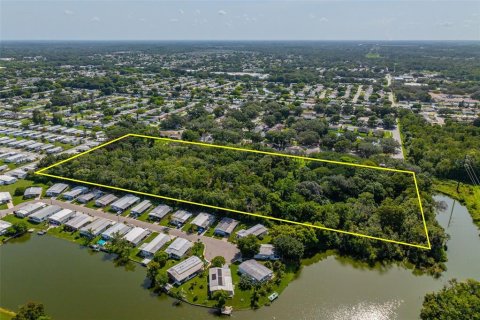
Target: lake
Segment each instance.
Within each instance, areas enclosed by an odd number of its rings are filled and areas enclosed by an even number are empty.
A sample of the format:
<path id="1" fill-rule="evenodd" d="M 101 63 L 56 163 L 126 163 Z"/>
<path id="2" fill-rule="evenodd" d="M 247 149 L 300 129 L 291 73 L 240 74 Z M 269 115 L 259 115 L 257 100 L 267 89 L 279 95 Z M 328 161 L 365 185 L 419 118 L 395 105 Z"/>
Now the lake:
<path id="1" fill-rule="evenodd" d="M 48 312 L 55 320 L 64 319 L 74 320 L 100 319 L 211 319 L 216 317 L 207 309 L 187 305 L 173 306 L 174 300 L 164 295 L 160 297 L 151 294 L 144 287 L 145 269 L 137 265 L 134 270 L 126 270 L 122 267 L 115 267 L 108 255 L 92 252 L 73 243 L 47 236 L 28 235 L 33 239 L 24 239 L 0 246 L 0 306 L 13 309 L 29 300 L 44 302 Z M 417 319 L 419 314 L 424 295 L 428 292 L 439 290 L 451 277 L 461 280 L 468 278 L 480 279 L 480 240 L 479 233 L 465 207 L 456 202 L 451 218 L 450 216 L 453 200 L 444 196 L 435 196 L 436 201 L 445 201 L 448 209 L 439 211 L 437 219 L 451 237 L 448 243 L 448 270 L 438 279 L 425 275 L 414 275 L 411 270 L 398 266 L 370 268 L 346 259 L 330 256 L 303 268 L 299 275 L 270 307 L 263 307 L 256 311 L 235 311 L 231 319 L 331 319 L 335 320 L 352 319 L 366 320 Z"/>

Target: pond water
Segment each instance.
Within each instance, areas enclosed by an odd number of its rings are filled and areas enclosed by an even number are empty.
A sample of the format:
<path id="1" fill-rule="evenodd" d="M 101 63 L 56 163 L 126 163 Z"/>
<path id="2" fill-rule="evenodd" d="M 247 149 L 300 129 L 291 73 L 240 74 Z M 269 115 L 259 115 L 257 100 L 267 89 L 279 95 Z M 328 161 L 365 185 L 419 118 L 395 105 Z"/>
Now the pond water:
<path id="1" fill-rule="evenodd" d="M 109 256 L 99 253 L 93 253 L 73 243 L 47 236 L 30 235 L 31 239 L 11 242 L 0 247 L 0 306 L 12 309 L 30 300 L 43 302 L 55 320 L 64 319 L 74 320 L 99 319 L 209 319 L 216 318 L 209 310 L 187 305 L 174 306 L 171 297 L 151 295 L 144 287 L 145 269 L 139 266 L 132 270 L 114 266 Z M 256 311 L 235 311 L 231 319 L 331 319 L 335 320 L 352 319 L 370 320 L 397 319 L 417 319 L 425 293 L 438 290 L 451 278 L 462 280 L 469 278 L 480 279 L 480 240 L 479 233 L 466 209 L 457 202 L 450 217 L 453 200 L 444 196 L 436 196 L 436 201 L 444 201 L 448 208 L 439 212 L 436 218 L 449 234 L 447 271 L 438 279 L 425 275 L 414 275 L 412 271 L 400 266 L 370 268 L 346 259 L 330 256 L 303 268 L 299 275 L 270 307 L 264 307 Z"/>

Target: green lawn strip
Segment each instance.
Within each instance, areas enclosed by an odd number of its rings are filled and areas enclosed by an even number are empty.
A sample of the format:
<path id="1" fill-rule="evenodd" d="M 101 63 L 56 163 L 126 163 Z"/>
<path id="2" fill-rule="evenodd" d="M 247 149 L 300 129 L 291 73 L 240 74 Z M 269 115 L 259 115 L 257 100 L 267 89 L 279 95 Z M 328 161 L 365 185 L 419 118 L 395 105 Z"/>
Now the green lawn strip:
<path id="1" fill-rule="evenodd" d="M 85 245 L 94 244 L 99 240 L 100 240 L 101 236 L 98 236 L 92 239 L 87 238 L 80 235 L 79 231 L 72 232 L 65 230 L 64 230 L 63 226 L 59 226 L 59 227 L 50 228 L 47 232 L 48 234 L 58 238 L 64 239 L 81 245 Z"/>
<path id="2" fill-rule="evenodd" d="M 0 307 L 0 320 L 11 320 L 15 314 L 14 312 L 5 308 Z"/>
<path id="3" fill-rule="evenodd" d="M 34 186 L 38 186 L 42 187 L 45 192 L 47 186 L 45 184 L 35 183 L 34 182 L 34 181 L 22 179 L 20 180 L 19 180 L 13 184 L 0 186 L 0 191 L 3 192 L 7 191 L 11 193 L 13 204 L 15 205 L 19 204 L 23 202 L 29 201 L 32 199 L 23 199 L 23 194 L 19 196 L 14 196 L 15 190 L 19 187 L 26 188 Z"/>
<path id="4" fill-rule="evenodd" d="M 480 186 L 473 186 L 461 183 L 459 188 L 459 192 L 457 194 L 457 182 L 450 180 L 436 180 L 434 183 L 434 190 L 441 193 L 449 196 L 457 200 L 462 204 L 466 206 L 475 224 L 480 228 Z"/>
<path id="5" fill-rule="evenodd" d="M 2 220 L 7 221 L 13 224 L 16 223 L 21 222 L 25 222 L 27 225 L 29 230 L 30 229 L 34 229 L 39 230 L 44 229 L 47 227 L 46 223 L 34 224 L 27 220 L 29 219 L 24 218 L 20 218 L 16 216 L 13 214 L 9 214 L 2 218 Z"/>

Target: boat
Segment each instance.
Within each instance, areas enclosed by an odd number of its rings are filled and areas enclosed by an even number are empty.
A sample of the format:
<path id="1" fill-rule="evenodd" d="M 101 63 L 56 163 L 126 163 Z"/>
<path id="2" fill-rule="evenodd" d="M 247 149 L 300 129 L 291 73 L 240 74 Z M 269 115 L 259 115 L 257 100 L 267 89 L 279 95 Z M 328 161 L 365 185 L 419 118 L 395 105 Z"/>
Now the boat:
<path id="1" fill-rule="evenodd" d="M 44 235 L 48 232 L 45 230 L 39 230 L 37 233 L 37 235 Z"/>
<path id="2" fill-rule="evenodd" d="M 278 298 L 279 294 L 277 292 L 273 292 L 272 294 L 268 296 L 268 299 L 271 301 L 276 300 L 274 299 Z"/>

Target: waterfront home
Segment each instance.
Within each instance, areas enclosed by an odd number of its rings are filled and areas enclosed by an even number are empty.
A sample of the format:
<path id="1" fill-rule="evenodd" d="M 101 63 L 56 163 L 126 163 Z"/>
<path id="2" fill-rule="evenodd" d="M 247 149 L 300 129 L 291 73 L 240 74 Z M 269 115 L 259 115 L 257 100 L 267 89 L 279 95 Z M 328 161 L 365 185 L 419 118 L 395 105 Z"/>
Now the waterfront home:
<path id="1" fill-rule="evenodd" d="M 156 206 L 151 212 L 148 213 L 148 218 L 152 220 L 160 220 L 164 218 L 168 213 L 172 211 L 172 209 L 170 206 L 161 204 L 163 205 Z"/>
<path id="2" fill-rule="evenodd" d="M 139 227 L 135 227 L 123 236 L 123 238 L 129 242 L 134 246 L 136 246 L 151 233 L 148 229 L 144 229 Z"/>
<path id="3" fill-rule="evenodd" d="M 197 226 L 199 230 L 199 231 L 203 231 L 213 224 L 215 220 L 215 216 L 212 215 L 207 213 L 201 212 L 192 220 L 191 224 Z"/>
<path id="4" fill-rule="evenodd" d="M 72 219 L 65 223 L 65 228 L 72 231 L 76 231 L 80 229 L 82 227 L 89 223 L 94 219 L 90 216 L 86 214 L 80 212 L 76 212 L 78 213 Z"/>
<path id="5" fill-rule="evenodd" d="M 238 271 L 241 275 L 245 275 L 252 279 L 253 281 L 258 282 L 263 282 L 269 280 L 273 278 L 273 271 L 269 269 L 260 263 L 255 260 L 251 259 L 252 260 L 247 260 L 243 262 L 239 265 Z"/>
<path id="6" fill-rule="evenodd" d="M 170 221 L 171 224 L 176 226 L 179 227 L 183 226 L 190 217 L 192 217 L 192 213 L 188 212 L 184 210 L 179 210 L 172 214 Z"/>
<path id="7" fill-rule="evenodd" d="M 14 183 L 17 182 L 17 178 L 11 176 L 5 175 L 0 175 L 0 185 L 9 185 Z"/>
<path id="8" fill-rule="evenodd" d="M 246 230 L 245 229 L 239 230 L 237 233 L 237 238 L 243 238 L 249 235 L 253 235 L 257 237 L 265 235 L 268 233 L 268 229 L 264 226 L 262 224 L 258 224 Z"/>
<path id="9" fill-rule="evenodd" d="M 63 224 L 73 217 L 75 214 L 76 213 L 72 210 L 68 209 L 62 209 L 54 214 L 48 219 L 50 224 L 56 225 L 60 225 Z"/>
<path id="10" fill-rule="evenodd" d="M 26 189 L 23 196 L 25 199 L 34 198 L 40 197 L 42 193 L 42 187 L 30 187 Z"/>
<path id="11" fill-rule="evenodd" d="M 224 236 L 230 236 L 230 235 L 238 224 L 239 223 L 238 221 L 231 218 L 225 217 L 221 219 L 221 220 L 215 228 L 214 233 L 215 235 Z"/>
<path id="12" fill-rule="evenodd" d="M 126 195 L 112 203 L 111 208 L 112 211 L 122 212 L 124 211 L 134 204 L 140 200 L 140 198 L 129 194 L 130 195 Z"/>
<path id="13" fill-rule="evenodd" d="M 10 193 L 8 192 L 0 192 L 0 204 L 8 203 L 8 202 L 12 201 L 12 198 Z"/>
<path id="14" fill-rule="evenodd" d="M 68 187 L 68 185 L 63 183 L 57 183 L 53 185 L 48 189 L 47 190 L 45 194 L 48 197 L 56 197 L 66 190 Z"/>
<path id="15" fill-rule="evenodd" d="M 178 237 L 169 245 L 165 251 L 169 256 L 169 257 L 177 259 L 181 259 L 192 246 L 193 248 L 193 243 L 190 241 L 186 239 Z"/>
<path id="16" fill-rule="evenodd" d="M 33 222 L 34 223 L 40 223 L 45 221 L 51 216 L 61 210 L 62 208 L 56 205 L 50 205 L 39 210 L 29 216 L 29 221 Z"/>
<path id="17" fill-rule="evenodd" d="M 234 295 L 234 288 L 230 269 L 227 267 L 214 267 L 209 269 L 209 293 L 211 294 L 218 290 L 222 290 L 228 293 L 229 297 Z"/>
<path id="18" fill-rule="evenodd" d="M 148 243 L 143 244 L 140 248 L 140 253 L 143 257 L 148 258 L 149 258 L 153 257 L 158 250 L 162 247 L 170 240 L 170 236 L 166 235 L 167 234 L 160 233 L 160 234 L 156 236 L 153 240 Z"/>
<path id="19" fill-rule="evenodd" d="M 36 211 L 41 209 L 45 207 L 46 205 L 45 203 L 41 202 L 37 202 L 35 203 L 31 203 L 21 207 L 14 212 L 17 217 L 22 218 L 26 217 L 30 215 Z"/>
<path id="20" fill-rule="evenodd" d="M 130 214 L 133 216 L 139 216 L 145 212 L 146 210 L 152 206 L 152 203 L 148 200 L 143 200 L 143 201 L 136 205 L 132 208 Z"/>
<path id="21" fill-rule="evenodd" d="M 106 194 L 95 201 L 95 206 L 100 207 L 105 207 L 119 198 L 114 195 L 115 194 Z"/>
<path id="22" fill-rule="evenodd" d="M 78 186 L 76 187 L 75 187 L 69 191 L 64 193 L 62 196 L 64 199 L 70 201 L 81 195 L 88 191 L 88 188 L 83 186 Z"/>
<path id="23" fill-rule="evenodd" d="M 8 222 L 9 221 L 0 220 L 0 236 L 5 235 L 8 229 L 8 228 L 12 226 L 12 223 Z"/>
<path id="24" fill-rule="evenodd" d="M 114 225 L 110 227 L 101 234 L 102 239 L 109 241 L 112 240 L 115 235 L 123 236 L 124 235 L 130 231 L 133 228 L 120 222 L 119 222 L 114 224 Z"/>
<path id="25" fill-rule="evenodd" d="M 271 244 L 261 244 L 259 250 L 259 251 L 254 257 L 254 259 L 263 260 L 278 260 L 279 258 L 276 254 L 274 246 Z"/>
<path id="26" fill-rule="evenodd" d="M 198 256 L 192 256 L 187 259 L 172 267 L 167 270 L 167 273 L 169 277 L 175 285 L 179 285 L 195 277 L 198 273 L 202 271 L 204 267 L 204 263 Z"/>
<path id="27" fill-rule="evenodd" d="M 83 236 L 93 238 L 99 235 L 104 231 L 111 225 L 113 224 L 113 221 L 108 219 L 103 218 L 99 218 L 80 228 L 80 234 Z"/>

